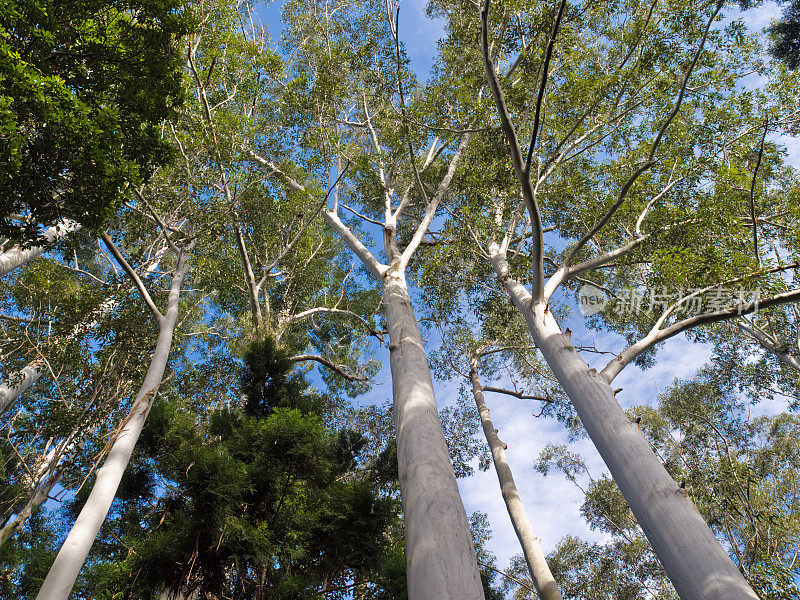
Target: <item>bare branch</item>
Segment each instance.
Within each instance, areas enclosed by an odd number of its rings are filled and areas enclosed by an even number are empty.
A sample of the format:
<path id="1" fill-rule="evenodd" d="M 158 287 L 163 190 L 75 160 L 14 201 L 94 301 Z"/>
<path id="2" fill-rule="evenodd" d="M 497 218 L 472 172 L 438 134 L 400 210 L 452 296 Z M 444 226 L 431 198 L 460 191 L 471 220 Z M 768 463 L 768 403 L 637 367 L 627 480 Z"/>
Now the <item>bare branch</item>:
<path id="1" fill-rule="evenodd" d="M 305 187 L 299 183 L 279 168 L 273 163 L 260 156 L 251 150 L 249 153 L 249 159 L 270 171 L 270 174 L 278 176 L 289 188 L 295 191 L 304 192 L 306 191 Z"/>
<path id="2" fill-rule="evenodd" d="M 731 319 L 754 312 L 761 308 L 766 308 L 783 304 L 800 301 L 800 288 L 752 303 L 748 306 L 739 306 L 693 316 L 674 323 L 663 329 L 654 328 L 649 334 L 629 347 L 608 363 L 600 374 L 610 383 L 622 369 L 639 355 L 648 350 L 658 343 L 697 326 L 706 325 Z"/>
<path id="3" fill-rule="evenodd" d="M 530 217 L 533 233 L 532 261 L 534 266 L 533 283 L 533 297 L 540 300 L 543 296 L 544 288 L 543 239 L 541 215 L 529 175 L 525 168 L 516 131 L 511 121 L 493 62 L 490 55 L 488 36 L 488 17 L 491 0 L 484 0 L 480 15 L 481 19 L 481 48 L 485 69 L 492 94 L 494 98 L 502 128 L 508 144 L 514 168 Z"/>
<path id="4" fill-rule="evenodd" d="M 399 266 L 401 270 L 407 266 L 411 258 L 421 242 L 435 216 L 437 208 L 448 188 L 452 180 L 458 165 L 464 154 L 471 138 L 472 134 L 465 134 L 461 139 L 458 147 L 451 160 L 446 173 L 440 183 L 434 196 L 427 204 L 425 214 L 422 220 L 417 228 L 413 237 L 404 250 L 400 260 Z"/>
<path id="5" fill-rule="evenodd" d="M 335 213 L 324 209 L 322 212 L 323 219 L 331 226 L 347 245 L 359 258 L 375 278 L 381 281 L 384 274 L 389 267 L 379 262 L 374 256 L 366 247 L 339 218 Z"/>
<path id="6" fill-rule="evenodd" d="M 143 300 L 155 317 L 159 323 L 165 318 L 155 305 L 151 297 L 144 284 L 136 272 L 125 259 L 106 232 L 102 232 L 100 236 L 117 262 L 127 274 L 134 284 Z"/>
<path id="7" fill-rule="evenodd" d="M 382 334 L 373 328 L 363 317 L 352 311 L 343 309 L 321 307 L 317 307 L 302 312 L 292 316 L 287 320 L 287 323 L 292 323 L 303 319 L 312 317 L 317 314 L 324 313 L 346 316 L 356 320 L 362 324 L 367 330 L 371 334 L 379 339 L 383 340 Z"/>
<path id="8" fill-rule="evenodd" d="M 481 386 L 483 391 L 499 393 L 509 395 L 521 399 L 530 399 L 548 403 L 552 403 L 554 400 L 548 397 L 532 395 L 527 395 L 523 393 L 512 390 L 490 386 Z"/>
<path id="9" fill-rule="evenodd" d="M 359 382 L 368 381 L 367 377 L 350 374 L 344 371 L 341 367 L 318 355 L 302 354 L 304 355 L 297 355 L 289 358 L 290 362 L 297 362 L 312 361 L 317 362 L 341 376 L 351 381 L 357 381 Z"/>
<path id="10" fill-rule="evenodd" d="M 528 150 L 525 168 L 525 173 L 530 173 L 533 151 L 536 143 L 538 131 L 540 126 L 540 117 L 541 109 L 548 78 L 549 65 L 551 60 L 555 41 L 566 4 L 566 0 L 561 0 L 556 16 L 554 20 L 542 67 L 542 79 L 540 84 L 536 103 L 532 135 Z"/>

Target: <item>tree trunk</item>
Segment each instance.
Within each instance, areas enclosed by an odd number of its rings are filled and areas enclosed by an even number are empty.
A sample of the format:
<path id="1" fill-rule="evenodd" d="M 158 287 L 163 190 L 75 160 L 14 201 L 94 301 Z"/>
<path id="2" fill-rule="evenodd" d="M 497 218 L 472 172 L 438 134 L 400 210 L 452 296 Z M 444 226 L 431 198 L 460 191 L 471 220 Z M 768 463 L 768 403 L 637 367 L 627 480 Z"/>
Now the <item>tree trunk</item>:
<path id="1" fill-rule="evenodd" d="M 0 416 L 4 415 L 15 400 L 41 377 L 43 370 L 45 366 L 42 360 L 38 359 L 29 363 L 5 382 L 0 385 Z"/>
<path id="2" fill-rule="evenodd" d="M 490 447 L 503 498 L 511 521 L 522 548 L 531 577 L 539 595 L 542 600 L 562 600 L 562 597 L 544 556 L 539 539 L 535 534 L 520 497 L 505 452 L 506 445 L 501 441 L 491 419 L 490 412 L 484 400 L 483 391 L 476 366 L 472 364 L 470 372 L 473 393 L 487 442 Z"/>
<path id="3" fill-rule="evenodd" d="M 391 269 L 385 277 L 384 300 L 389 337 L 399 475 L 404 517 L 407 564 L 408 593 L 411 600 L 483 600 L 484 596 L 466 515 L 459 493 L 437 410 L 429 367 L 403 274 Z"/>
<path id="4" fill-rule="evenodd" d="M 588 434 L 607 466 L 680 597 L 685 600 L 757 600 L 757 596 L 717 540 L 687 494 L 670 476 L 636 425 L 628 417 L 616 400 L 613 390 L 604 378 L 584 362 L 572 344 L 569 335 L 562 332 L 546 304 L 531 302 L 531 296 L 520 283 L 510 278 L 507 263 L 501 252 L 491 252 L 490 260 L 515 305 L 524 316 L 531 336 L 575 408 Z"/>
<path id="5" fill-rule="evenodd" d="M 37 257 L 45 251 L 50 244 L 63 238 L 69 234 L 81 228 L 80 224 L 74 221 L 68 219 L 64 219 L 55 225 L 46 229 L 42 236 L 44 239 L 44 244 L 27 248 L 15 246 L 0 255 L 0 276 L 5 275 L 19 267 L 32 259 Z"/>
<path id="6" fill-rule="evenodd" d="M 0 531 L 0 547 L 6 543 L 28 520 L 35 510 L 39 508 L 60 478 L 60 472 L 52 476 L 36 489 L 23 508 L 10 522 L 6 523 Z"/>
<path id="7" fill-rule="evenodd" d="M 129 416 L 116 437 L 104 465 L 98 470 L 93 488 L 74 525 L 62 546 L 35 600 L 66 600 L 107 515 L 124 472 L 129 462 L 136 443 L 144 425 L 153 400 L 162 380 L 168 360 L 178 313 L 180 287 L 187 268 L 185 251 L 180 251 L 172 280 L 166 312 L 159 322 L 159 335 L 147 374 L 134 402 Z"/>

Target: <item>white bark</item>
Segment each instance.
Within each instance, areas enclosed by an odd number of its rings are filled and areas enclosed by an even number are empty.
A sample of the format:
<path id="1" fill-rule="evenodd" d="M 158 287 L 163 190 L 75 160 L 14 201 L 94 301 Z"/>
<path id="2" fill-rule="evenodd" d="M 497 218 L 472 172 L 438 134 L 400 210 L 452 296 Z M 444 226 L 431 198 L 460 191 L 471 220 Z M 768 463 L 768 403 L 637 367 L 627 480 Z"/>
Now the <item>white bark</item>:
<path id="1" fill-rule="evenodd" d="M 10 539 L 27 521 L 36 509 L 46 500 L 48 495 L 60 478 L 61 472 L 55 472 L 40 485 L 36 488 L 26 504 L 20 512 L 12 517 L 15 517 L 5 524 L 0 531 L 0 546 Z"/>
<path id="2" fill-rule="evenodd" d="M 602 457 L 680 597 L 685 600 L 757 600 L 757 596 L 721 546 L 684 490 L 671 478 L 635 423 L 631 422 L 616 400 L 612 389 L 605 379 L 583 361 L 572 344 L 569 335 L 562 333 L 546 303 L 534 302 L 525 288 L 509 276 L 508 263 L 494 244 L 490 249 L 490 261 L 515 305 L 525 318 L 531 336 L 575 408 L 589 436 Z"/>
<path id="3" fill-rule="evenodd" d="M 178 312 L 181 284 L 187 268 L 185 251 L 180 251 L 171 284 L 166 313 L 159 320 L 159 333 L 152 359 L 143 383 L 134 402 L 129 416 L 119 431 L 103 466 L 98 470 L 93 488 L 74 525 L 62 546 L 35 600 L 66 600 L 107 515 L 124 472 L 129 462 L 136 443 L 143 428 L 153 400 L 162 380 L 169 356 Z"/>
<path id="4" fill-rule="evenodd" d="M 483 387 L 480 382 L 476 366 L 473 364 L 470 373 L 473 394 L 480 417 L 483 430 L 491 451 L 502 494 L 508 513 L 522 549 L 533 582 L 539 595 L 542 600 L 563 600 L 560 592 L 547 563 L 541 545 L 541 541 L 534 531 L 516 486 L 510 466 L 505 454 L 506 445 L 501 441 L 491 419 L 490 412 L 483 395 Z"/>
<path id="5" fill-rule="evenodd" d="M 36 359 L 28 364 L 0 385 L 0 416 L 6 412 L 17 398 L 40 378 L 45 367 L 44 361 L 40 359 Z"/>
<path id="6" fill-rule="evenodd" d="M 465 510 L 461 500 L 438 414 L 429 366 L 403 274 L 391 269 L 385 278 L 384 299 L 389 337 L 399 475 L 404 516 L 407 563 L 408 592 L 410 600 L 483 600 L 484 596 Z"/>
<path id="7" fill-rule="evenodd" d="M 69 234 L 81 228 L 80 224 L 69 219 L 64 219 L 55 225 L 46 229 L 42 236 L 45 239 L 43 244 L 26 248 L 15 246 L 0 255 L 0 276 L 5 275 L 29 261 L 41 255 L 52 243 L 65 237 Z"/>
<path id="8" fill-rule="evenodd" d="M 774 338 L 759 328 L 744 320 L 736 323 L 738 328 L 756 341 L 761 347 L 774 355 L 783 364 L 800 372 L 800 360 L 799 360 L 781 348 L 779 341 Z"/>

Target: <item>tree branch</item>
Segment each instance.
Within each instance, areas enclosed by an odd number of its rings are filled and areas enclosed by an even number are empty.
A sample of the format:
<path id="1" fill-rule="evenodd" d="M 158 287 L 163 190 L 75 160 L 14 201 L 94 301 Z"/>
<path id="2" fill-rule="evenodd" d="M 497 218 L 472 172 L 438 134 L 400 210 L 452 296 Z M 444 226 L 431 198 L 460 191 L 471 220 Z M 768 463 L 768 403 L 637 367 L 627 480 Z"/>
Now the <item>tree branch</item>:
<path id="1" fill-rule="evenodd" d="M 384 274 L 389 267 L 379 262 L 374 256 L 366 247 L 339 218 L 335 213 L 323 209 L 322 214 L 323 219 L 331 226 L 347 245 L 359 258 L 375 278 L 381 281 Z"/>
<path id="2" fill-rule="evenodd" d="M 116 246 L 106 232 L 101 232 L 100 237 L 113 255 L 115 259 L 135 285 L 141 297 L 159 323 L 165 318 L 156 306 L 153 301 L 143 282 L 135 271 L 124 258 Z"/>
<path id="3" fill-rule="evenodd" d="M 341 367 L 318 355 L 302 354 L 304 355 L 297 355 L 289 358 L 290 362 L 314 361 L 319 363 L 341 376 L 351 381 L 363 382 L 369 380 L 366 377 L 350 374 L 344 371 Z"/>
<path id="4" fill-rule="evenodd" d="M 542 80 L 539 89 L 536 103 L 532 135 L 531 141 L 529 145 L 525 167 L 525 173 L 530 174 L 533 151 L 536 143 L 538 131 L 540 126 L 540 118 L 541 108 L 548 78 L 549 65 L 551 60 L 554 44 L 566 4 L 566 0 L 561 0 L 553 25 L 546 50 L 542 68 Z"/>
<path id="5" fill-rule="evenodd" d="M 793 302 L 800 301 L 800 288 L 770 297 L 745 307 L 739 306 L 694 316 L 677 322 L 663 329 L 654 329 L 646 336 L 632 345 L 610 361 L 600 374 L 610 383 L 622 369 L 639 355 L 648 350 L 658 343 L 697 326 L 706 325 L 734 318 L 755 312 L 760 308 L 765 308 Z"/>
<path id="6" fill-rule="evenodd" d="M 553 399 L 547 397 L 532 395 L 527 395 L 523 393 L 512 390 L 490 386 L 481 386 L 483 391 L 499 393 L 509 395 L 521 399 L 530 399 L 548 403 L 552 403 Z"/>
<path id="7" fill-rule="evenodd" d="M 533 281 L 533 295 L 537 300 L 543 298 L 544 288 L 543 239 L 541 214 L 529 176 L 525 169 L 516 131 L 511 121 L 492 59 L 489 52 L 488 29 L 488 17 L 491 0 L 485 0 L 480 12 L 481 22 L 481 51 L 490 88 L 494 98 L 502 128 L 507 140 L 516 176 L 520 184 L 522 195 L 527 207 L 530 217 L 533 234 L 532 260 L 534 268 Z"/>

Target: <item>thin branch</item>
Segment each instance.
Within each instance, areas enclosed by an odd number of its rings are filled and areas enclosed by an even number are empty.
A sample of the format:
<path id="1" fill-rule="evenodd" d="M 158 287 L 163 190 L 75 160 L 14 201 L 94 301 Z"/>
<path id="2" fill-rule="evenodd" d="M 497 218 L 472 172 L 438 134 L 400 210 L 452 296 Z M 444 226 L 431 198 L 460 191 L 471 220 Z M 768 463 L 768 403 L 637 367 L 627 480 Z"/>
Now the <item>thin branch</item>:
<path id="1" fill-rule="evenodd" d="M 287 320 L 287 324 L 295 322 L 303 319 L 312 317 L 317 314 L 324 313 L 346 316 L 358 321 L 365 327 L 370 334 L 382 340 L 383 338 L 380 332 L 374 329 L 363 317 L 352 311 L 343 309 L 321 307 L 317 307 L 302 312 L 292 316 Z"/>
<path id="2" fill-rule="evenodd" d="M 135 271 L 124 258 L 116 246 L 106 232 L 102 232 L 100 236 L 117 262 L 122 268 L 135 285 L 140 295 L 159 323 L 165 318 L 154 303 L 144 284 Z"/>
<path id="3" fill-rule="evenodd" d="M 490 386 L 481 386 L 483 391 L 499 393 L 509 395 L 521 399 L 529 399 L 547 403 L 552 403 L 553 399 L 543 396 L 529 395 L 512 390 Z"/>
<path id="4" fill-rule="evenodd" d="M 490 88 L 495 101 L 502 129 L 506 137 L 516 175 L 521 187 L 521 191 L 529 213 L 533 234 L 532 261 L 535 270 L 533 277 L 533 297 L 538 300 L 543 297 L 544 287 L 543 242 L 542 221 L 540 210 L 529 175 L 525 170 L 517 134 L 510 117 L 503 95 L 494 65 L 489 52 L 488 27 L 488 17 L 491 0 L 484 0 L 480 15 L 481 19 L 481 51 Z"/>
<path id="5" fill-rule="evenodd" d="M 749 205 L 752 222 L 753 244 L 755 257 L 758 265 L 760 266 L 760 259 L 758 247 L 758 224 L 755 212 L 755 201 L 754 196 L 758 173 L 761 163 L 764 151 L 765 137 L 767 135 L 769 124 L 766 120 L 760 144 L 756 165 L 754 169 L 749 195 Z"/>
<path id="6" fill-rule="evenodd" d="M 436 211 L 454 176 L 458 165 L 466 150 L 468 144 L 471 138 L 472 134 L 465 134 L 461 139 L 458 147 L 451 160 L 446 173 L 441 181 L 433 198 L 431 198 L 426 207 L 425 215 L 416 230 L 412 239 L 403 251 L 399 264 L 400 270 L 405 269 L 414 253 L 422 241 L 422 240 L 435 216 Z"/>
<path id="7" fill-rule="evenodd" d="M 525 589 L 535 594 L 537 594 L 536 590 L 518 579 L 478 559 L 478 564 L 494 571 L 506 578 L 514 582 Z"/>
<path id="8" fill-rule="evenodd" d="M 563 262 L 567 266 L 579 250 L 595 236 L 611 219 L 624 202 L 629 191 L 640 176 L 655 164 L 655 154 L 666 131 L 680 110 L 690 77 L 702 52 L 712 24 L 724 4 L 720 1 L 708 20 L 702 37 L 691 63 L 683 79 L 675 105 L 668 115 L 658 132 L 654 140 L 647 158 L 631 175 L 621 189 L 617 199 L 605 213 L 596 223 L 567 253 Z"/>
<path id="9" fill-rule="evenodd" d="M 357 381 L 359 382 L 368 381 L 367 377 L 350 374 L 344 371 L 341 367 L 318 355 L 302 354 L 304 355 L 297 355 L 289 358 L 290 362 L 295 362 L 314 361 L 319 363 L 341 376 L 351 381 Z"/>
<path id="10" fill-rule="evenodd" d="M 384 223 L 368 217 L 362 214 L 344 203 L 340 203 L 343 208 L 354 214 L 360 218 L 368 222 L 383 227 Z"/>
<path id="11" fill-rule="evenodd" d="M 543 73 L 537 97 L 531 141 L 528 150 L 525 168 L 525 173 L 530 173 L 533 151 L 536 143 L 538 131 L 540 126 L 540 113 L 548 78 L 549 65 L 551 60 L 554 45 L 566 4 L 566 0 L 561 0 L 553 25 L 546 50 L 542 69 Z"/>
<path id="12" fill-rule="evenodd" d="M 286 185 L 291 189 L 295 191 L 304 192 L 306 191 L 305 187 L 299 183 L 279 168 L 273 163 L 260 156 L 251 150 L 249 153 L 249 159 L 267 169 L 272 175 L 276 175 L 281 178 Z"/>

